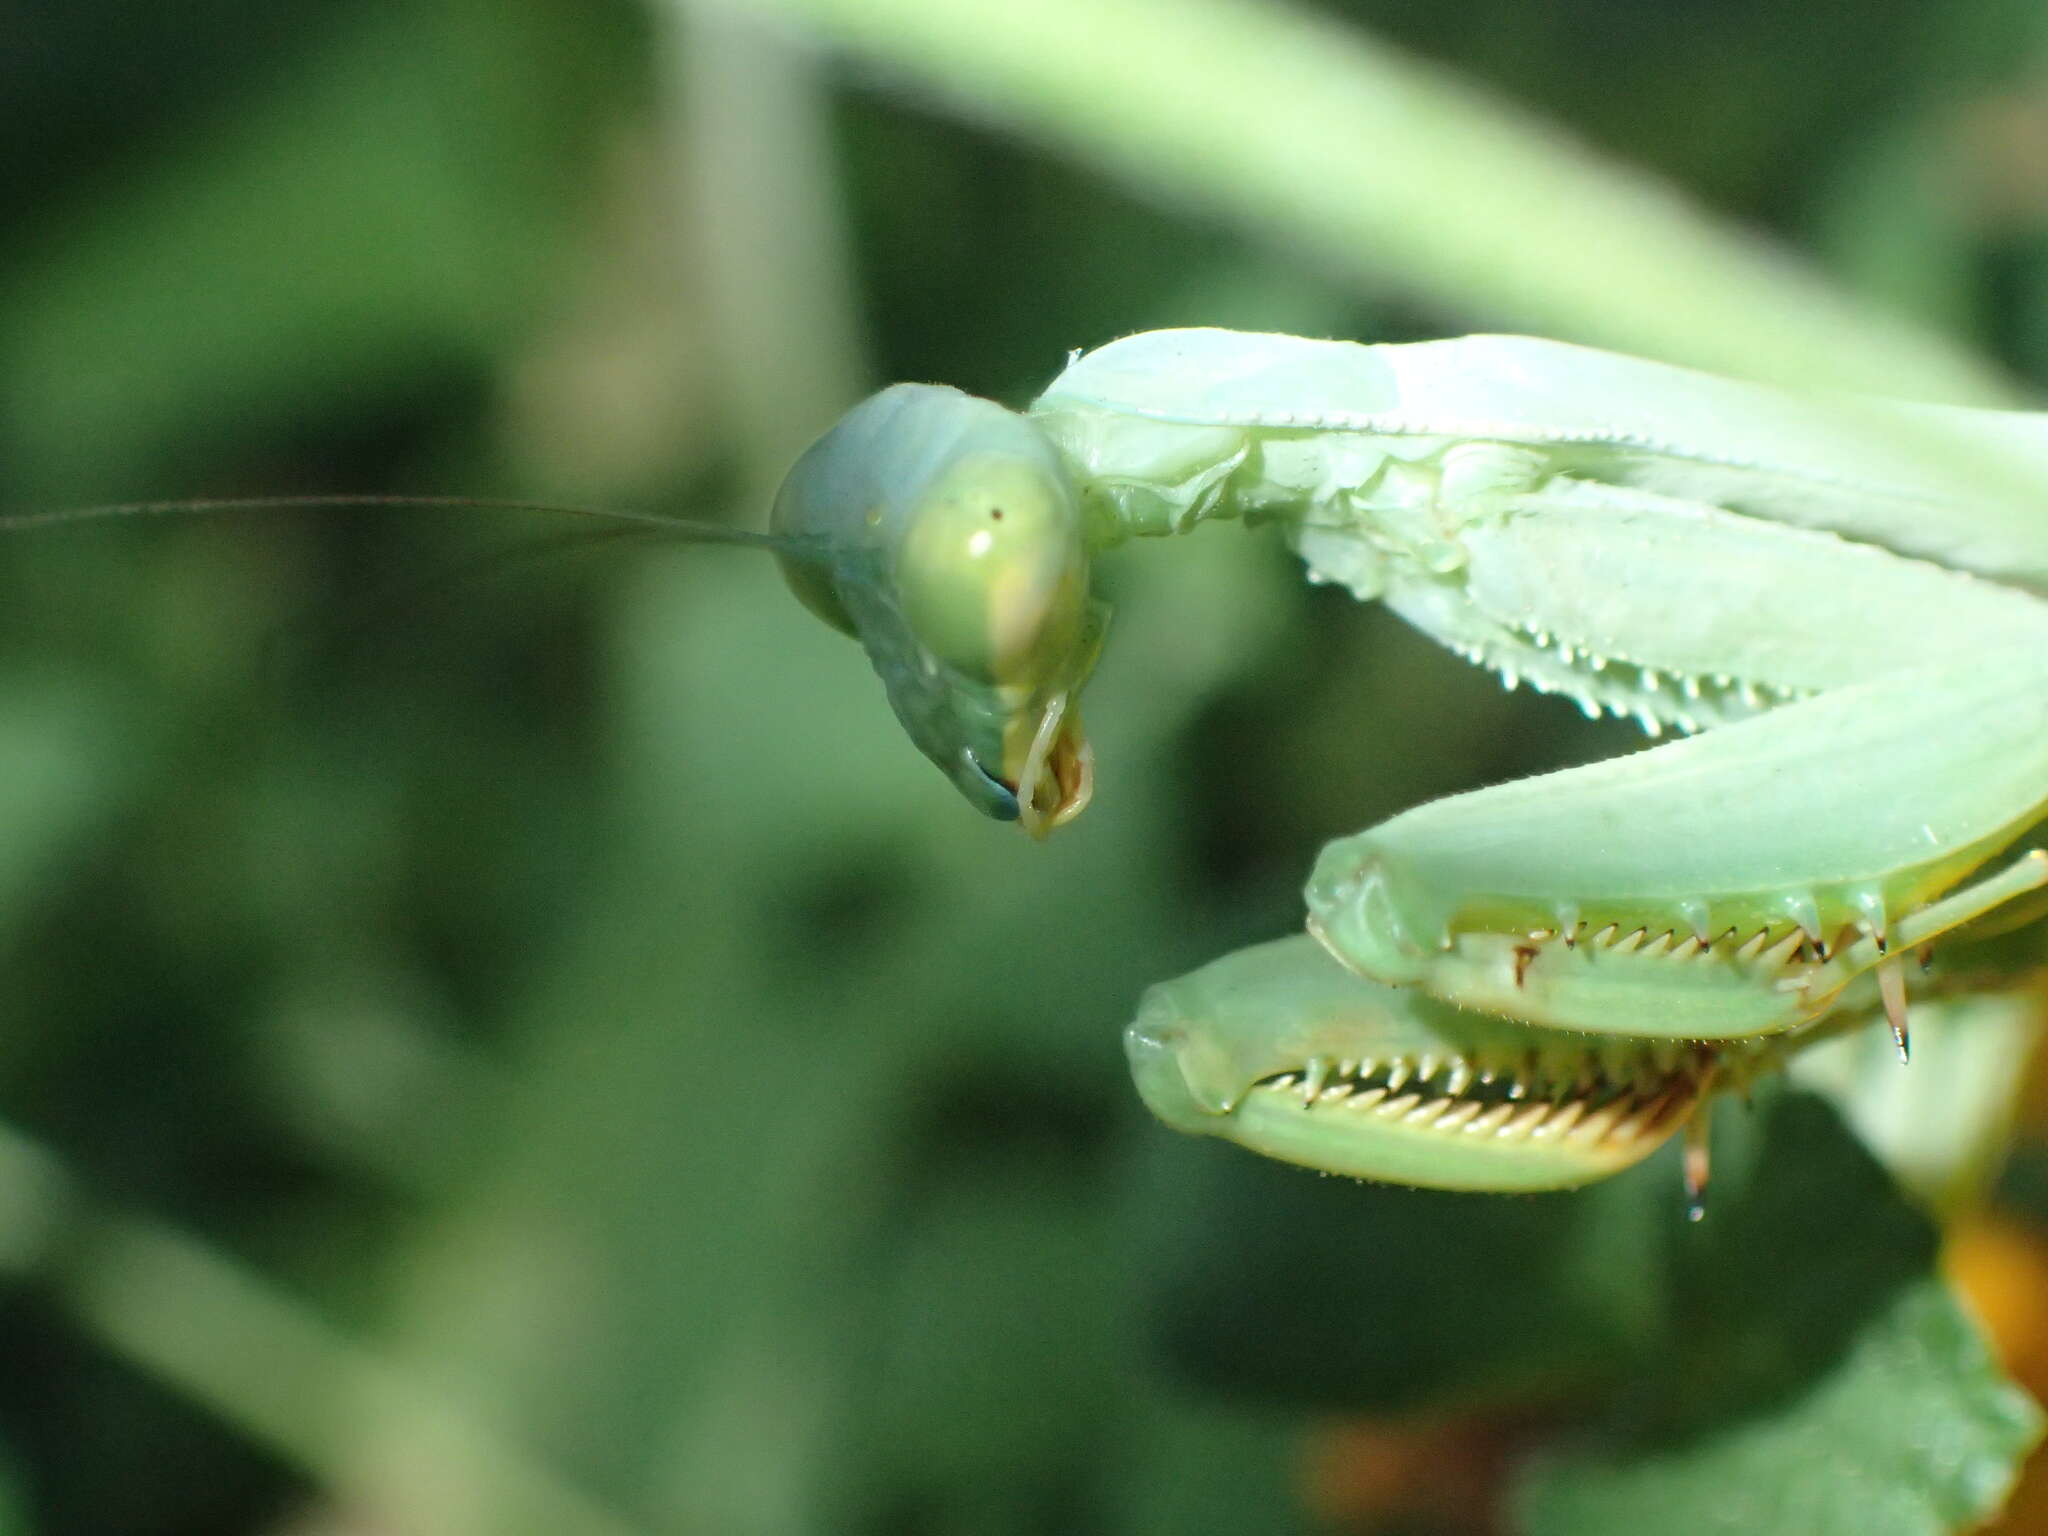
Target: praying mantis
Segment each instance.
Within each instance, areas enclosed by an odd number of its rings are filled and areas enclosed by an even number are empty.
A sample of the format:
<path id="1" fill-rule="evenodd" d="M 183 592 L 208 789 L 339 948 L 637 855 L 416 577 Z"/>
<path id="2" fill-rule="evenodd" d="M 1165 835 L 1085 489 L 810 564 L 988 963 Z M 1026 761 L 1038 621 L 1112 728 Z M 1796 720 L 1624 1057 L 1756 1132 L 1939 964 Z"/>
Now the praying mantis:
<path id="1" fill-rule="evenodd" d="M 1130 538 L 1177 534 L 1215 517 L 1278 525 L 1318 580 L 1385 603 L 1419 630 L 1502 677 L 1680 738 L 1613 760 L 1435 801 L 1327 846 L 1308 881 L 1306 933 L 1231 955 L 1147 993 L 1125 1042 L 1139 1094 L 1163 1123 L 1325 1171 L 1420 1186 L 1499 1191 L 1573 1187 L 1620 1171 L 1690 1126 L 1685 1167 L 1696 1213 L 1706 1171 L 1703 1105 L 1719 1086 L 1742 1086 L 1810 1040 L 1883 1013 L 1905 1056 L 1907 972 L 1915 956 L 1957 929 L 2039 916 L 2048 850 L 2014 851 L 2048 812 L 2048 416 L 1800 395 L 1555 342 L 1501 335 L 1387 346 L 1193 328 L 1145 333 L 1078 355 L 1023 414 L 936 385 L 895 385 L 856 408 L 797 461 L 774 507 L 775 538 L 792 587 L 817 614 L 862 640 L 909 735 L 978 808 L 1043 836 L 1080 813 L 1091 791 L 1090 758 L 1075 701 L 1100 652 L 1108 614 L 1088 590 L 1091 559 Z"/>
<path id="2" fill-rule="evenodd" d="M 896 384 L 853 408 L 791 467 L 763 534 L 590 509 L 693 539 L 771 549 L 803 605 L 862 643 L 908 736 L 977 810 L 1043 837 L 1081 814 L 1092 793 L 1092 759 L 1076 702 L 1103 649 L 1110 613 L 1091 588 L 1094 559 L 1114 546 L 1223 519 L 1278 526 L 1317 580 L 1384 603 L 1425 634 L 1501 677 L 1679 738 L 1607 761 L 1430 802 L 1324 848 L 1307 883 L 1305 933 L 1239 952 L 1148 991 L 1124 1040 L 1139 1095 L 1164 1124 L 1330 1173 L 1458 1191 L 1526 1191 L 1579 1186 L 1628 1168 L 1684 1130 L 1694 1212 L 1706 1177 L 1705 1104 L 1721 1087 L 1743 1087 L 1816 1039 L 1884 1016 L 1906 1055 L 1908 969 L 1947 934 L 2026 923 L 2048 911 L 2048 849 L 2020 849 L 2048 806 L 2048 416 L 1802 395 L 1556 342 L 1498 335 L 1389 346 L 1192 328 L 1144 333 L 1077 355 L 1024 412 L 938 385 Z M 150 503 L 6 520 L 8 529 L 89 516 L 238 505 Z"/>

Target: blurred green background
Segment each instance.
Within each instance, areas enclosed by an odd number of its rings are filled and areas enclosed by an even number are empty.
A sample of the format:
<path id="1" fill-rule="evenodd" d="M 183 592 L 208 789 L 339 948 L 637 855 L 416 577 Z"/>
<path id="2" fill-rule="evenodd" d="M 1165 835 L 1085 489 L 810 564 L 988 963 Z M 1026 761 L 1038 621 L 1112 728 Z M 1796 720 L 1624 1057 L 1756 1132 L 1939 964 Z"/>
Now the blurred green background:
<path id="1" fill-rule="evenodd" d="M 484 1536 L 1461 1531 L 1485 1526 L 1484 1489 L 1523 1425 L 1639 1353 L 1655 1328 L 1587 1276 L 1634 1272 L 1677 1194 L 1662 1160 L 1609 1196 L 1485 1203 L 1500 1221 L 1460 1249 L 1470 1203 L 1319 1182 L 1153 1128 L 1128 1092 L 1117 1035 L 1143 985 L 1299 923 L 1298 883 L 1319 843 L 1428 796 L 1625 748 L 1633 738 L 1469 673 L 1380 614 L 1304 586 L 1277 545 L 1226 531 L 1123 553 L 1104 576 L 1119 618 L 1087 709 L 1101 765 L 1096 809 L 1045 847 L 975 818 L 897 733 L 859 653 L 788 602 L 770 561 L 504 514 L 370 511 L 142 520 L 8 535 L 0 551 L 0 1532 Z M 1354 0 L 1308 8 L 1161 0 L 707 2 L 34 0 L 0 20 L 0 511 L 184 495 L 403 490 L 564 499 L 755 523 L 787 458 L 869 387 L 914 377 L 1025 402 L 1071 349 L 1156 325 L 1211 324 L 1377 339 L 1523 329 L 1755 374 L 1984 402 L 2048 379 L 2048 24 L 2021 0 L 1792 6 L 1758 0 Z M 1585 1298 L 1569 1322 L 1502 1302 L 1503 1276 Z M 1413 1428 L 1413 1412 L 1481 1399 L 1509 1428 Z M 1432 1322 L 1347 1340 L 1391 1296 Z M 1306 1227 L 1342 1232 L 1338 1250 L 1287 1245 Z"/>

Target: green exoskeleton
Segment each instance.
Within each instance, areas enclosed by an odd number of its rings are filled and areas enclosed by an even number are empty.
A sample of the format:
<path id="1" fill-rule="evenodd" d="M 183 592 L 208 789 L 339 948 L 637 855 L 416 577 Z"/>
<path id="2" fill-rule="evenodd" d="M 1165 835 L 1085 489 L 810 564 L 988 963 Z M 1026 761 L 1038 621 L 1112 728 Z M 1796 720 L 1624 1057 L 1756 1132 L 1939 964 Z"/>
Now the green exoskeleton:
<path id="1" fill-rule="evenodd" d="M 1716 1087 L 1744 1084 L 1817 1036 L 1884 1015 L 1905 1052 L 1907 966 L 1931 943 L 1968 924 L 2015 925 L 2048 911 L 2048 852 L 2021 849 L 2048 802 L 2048 416 L 1799 395 L 1563 344 L 1509 336 L 1372 346 L 1209 329 L 1145 333 L 1076 357 L 1023 414 L 937 385 L 895 385 L 855 408 L 795 463 L 763 535 L 604 512 L 691 538 L 772 549 L 804 604 L 863 644 L 908 735 L 978 809 L 1044 836 L 1086 806 L 1092 778 L 1076 700 L 1101 650 L 1108 612 L 1090 593 L 1091 560 L 1109 546 L 1223 517 L 1278 524 L 1317 579 L 1384 602 L 1424 632 L 1502 677 L 1684 738 L 1617 759 L 1429 803 L 1325 848 L 1307 885 L 1307 935 L 1228 956 L 1149 993 L 1125 1041 L 1141 1096 L 1164 1122 L 1316 1168 L 1424 1186 L 1499 1190 L 1571 1187 L 1635 1163 L 1688 1124 Z M 154 504 L 12 519 L 0 527 L 245 503 Z"/>
<path id="2" fill-rule="evenodd" d="M 1106 610 L 1089 595 L 1089 544 L 1070 470 L 1050 439 L 1024 416 L 943 386 L 896 385 L 864 401 L 798 460 L 775 500 L 771 525 L 789 585 L 811 611 L 862 641 L 910 738 L 979 810 L 1043 835 L 1083 810 L 1091 791 L 1091 761 L 1073 701 L 1100 648 Z"/>
<path id="3" fill-rule="evenodd" d="M 860 559 L 788 560 L 792 582 L 814 609 L 864 638 L 912 735 L 980 808 L 1045 830 L 1081 809 L 1088 763 L 1072 701 L 1094 663 L 1103 620 L 1085 598 L 1087 557 L 1134 536 L 1173 534 L 1216 516 L 1279 523 L 1318 579 L 1385 602 L 1423 631 L 1503 677 L 1686 738 L 1604 763 L 1438 801 L 1327 847 L 1309 881 L 1307 938 L 1236 954 L 1150 993 L 1126 1039 L 1140 1092 L 1163 1121 L 1325 1170 L 1449 1189 L 1531 1189 L 1586 1183 L 1641 1158 L 1676 1131 L 1718 1082 L 1743 1082 L 1816 1033 L 1883 1011 L 1906 1051 L 1906 969 L 1915 951 L 1991 912 L 2016 921 L 2048 881 L 2048 853 L 2012 853 L 2048 809 L 2048 417 L 1808 397 L 1557 343 L 1505 336 L 1379 346 L 1208 330 L 1148 332 L 1076 357 L 1023 416 L 944 390 L 900 385 L 855 410 L 800 461 L 777 509 L 778 530 L 795 538 L 868 540 Z"/>

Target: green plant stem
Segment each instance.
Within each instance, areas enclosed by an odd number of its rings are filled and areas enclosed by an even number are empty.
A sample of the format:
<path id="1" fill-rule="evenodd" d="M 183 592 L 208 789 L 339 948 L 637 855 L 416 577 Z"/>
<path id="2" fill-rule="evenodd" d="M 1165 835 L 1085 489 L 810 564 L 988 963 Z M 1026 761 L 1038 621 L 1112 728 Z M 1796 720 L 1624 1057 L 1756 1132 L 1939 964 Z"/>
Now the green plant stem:
<path id="1" fill-rule="evenodd" d="M 1662 181 L 1599 155 L 1554 126 L 1360 31 L 1278 5 L 1235 0 L 725 0 L 799 25 L 938 94 L 957 109 L 1051 145 L 1167 200 L 1225 217 L 1377 287 L 1390 281 L 1484 325 L 1528 330 L 1772 382 L 1851 388 L 1976 404 L 2009 403 L 2011 386 L 1959 347 L 1850 297 L 1792 255 L 1709 214 Z"/>
<path id="2" fill-rule="evenodd" d="M 379 1528 L 410 1536 L 633 1536 L 639 1527 L 562 1482 L 533 1455 L 505 1441 L 477 1412 L 450 1399 L 207 1244 L 172 1226 L 89 1199 L 55 1156 L 9 1128 L 0 1127 L 0 1262 L 39 1277 L 86 1335 L 308 1473 L 339 1502 L 372 1511 Z"/>

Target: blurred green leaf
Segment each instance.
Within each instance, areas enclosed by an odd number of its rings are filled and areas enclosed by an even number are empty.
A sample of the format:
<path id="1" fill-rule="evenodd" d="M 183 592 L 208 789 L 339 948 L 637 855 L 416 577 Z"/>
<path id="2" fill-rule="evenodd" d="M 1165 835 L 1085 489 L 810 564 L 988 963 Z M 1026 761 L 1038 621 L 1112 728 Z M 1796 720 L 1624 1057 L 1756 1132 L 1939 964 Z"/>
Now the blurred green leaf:
<path id="1" fill-rule="evenodd" d="M 1531 1536 L 1626 1536 L 1650 1529 L 1739 1533 L 1743 1536 L 1931 1536 L 1971 1528 L 1997 1509 L 2011 1487 L 2019 1461 L 2040 1435 L 2040 1412 L 1994 1367 L 1974 1326 L 1937 1279 L 1927 1276 L 1906 1283 L 1864 1324 L 1831 1369 L 1784 1400 L 1714 1426 L 1672 1447 L 1628 1452 L 1568 1452 L 1543 1458 L 1521 1494 L 1522 1518 Z"/>
<path id="2" fill-rule="evenodd" d="M 1310 1176 L 1199 1141 L 1161 1146 L 1135 1202 L 1148 1278 L 1142 1301 L 1156 1347 L 1179 1369 L 1220 1392 L 1333 1411 L 1561 1409 L 1570 1397 L 1612 1405 L 1609 1439 L 1539 1457 L 1520 1495 L 1527 1530 L 1542 1536 L 1650 1529 L 1763 1532 L 1956 1530 L 1994 1509 L 2040 1430 L 2040 1413 L 1999 1370 L 1934 1273 L 1935 1233 L 1821 1099 L 1773 1090 L 1752 1114 L 1723 1109 L 1706 1219 L 1688 1225 L 1671 1155 L 1578 1194 L 1498 1199 L 1383 1189 Z"/>
<path id="3" fill-rule="evenodd" d="M 1888 1029 L 1851 1030 L 1795 1056 L 1790 1068 L 1791 1079 L 1828 1096 L 1865 1144 L 1916 1201 L 1941 1216 L 1978 1206 L 2004 1158 L 2027 1083 L 2027 1063 L 2038 1048 L 2044 1023 L 2040 998 L 2024 988 L 1948 998 L 1920 998 L 1913 1003 L 1910 1070 L 1902 1070 Z M 1950 951 L 1943 964 L 1968 975 L 1969 963 Z M 2030 963 L 2022 954 L 2007 975 L 2024 975 Z"/>
<path id="4" fill-rule="evenodd" d="M 286 438 L 309 414 L 376 410 L 414 390 L 475 389 L 508 333 L 533 328 L 532 287 L 560 257 L 561 236 L 575 209 L 571 99 L 521 88 L 536 68 L 562 89 L 577 85 L 576 64 L 545 8 L 527 8 L 515 24 L 483 7 L 411 5 L 379 9 L 335 27 L 277 78 L 214 104 L 212 115 L 162 134 L 89 201 L 38 205 L 39 220 L 20 228 L 0 298 L 0 463 L 12 491 L 33 506 L 164 492 L 148 467 L 195 458 L 197 445 Z M 584 21 L 584 48 L 604 32 Z"/>
<path id="5" fill-rule="evenodd" d="M 1525 1406 L 1612 1384 L 1650 1352 L 1661 1319 L 1655 1309 L 1658 1224 L 1652 1201 L 1677 1199 L 1672 1170 L 1661 1162 L 1584 1193 L 1508 1198 L 1403 1190 L 1314 1175 L 1223 1146 L 1159 1134 L 1132 1206 L 1144 1263 L 1139 1308 L 1154 1346 L 1177 1371 L 1219 1393 L 1327 1411 L 1400 1411 Z"/>
<path id="6" fill-rule="evenodd" d="M 2042 1429 L 2042 1413 L 2001 1371 L 1932 1268 L 1935 1235 L 1821 1100 L 1789 1091 L 1774 1095 L 1739 1137 L 1722 1137 L 1715 1151 L 1737 1153 L 1718 1174 L 1708 1217 L 1673 1245 L 1667 1328 L 1646 1371 L 1619 1399 L 1610 1439 L 1538 1456 L 1518 1494 L 1521 1521 L 1532 1536 L 1603 1536 L 1652 1528 L 1767 1536 L 1931 1536 L 1972 1526 L 1997 1508 Z"/>
<path id="7" fill-rule="evenodd" d="M 37 887 L 92 828 L 106 820 L 134 790 L 139 777 L 133 766 L 150 733 L 128 715 L 132 701 L 122 698 L 118 690 L 89 675 L 0 674 L 0 931 L 30 917 Z"/>

